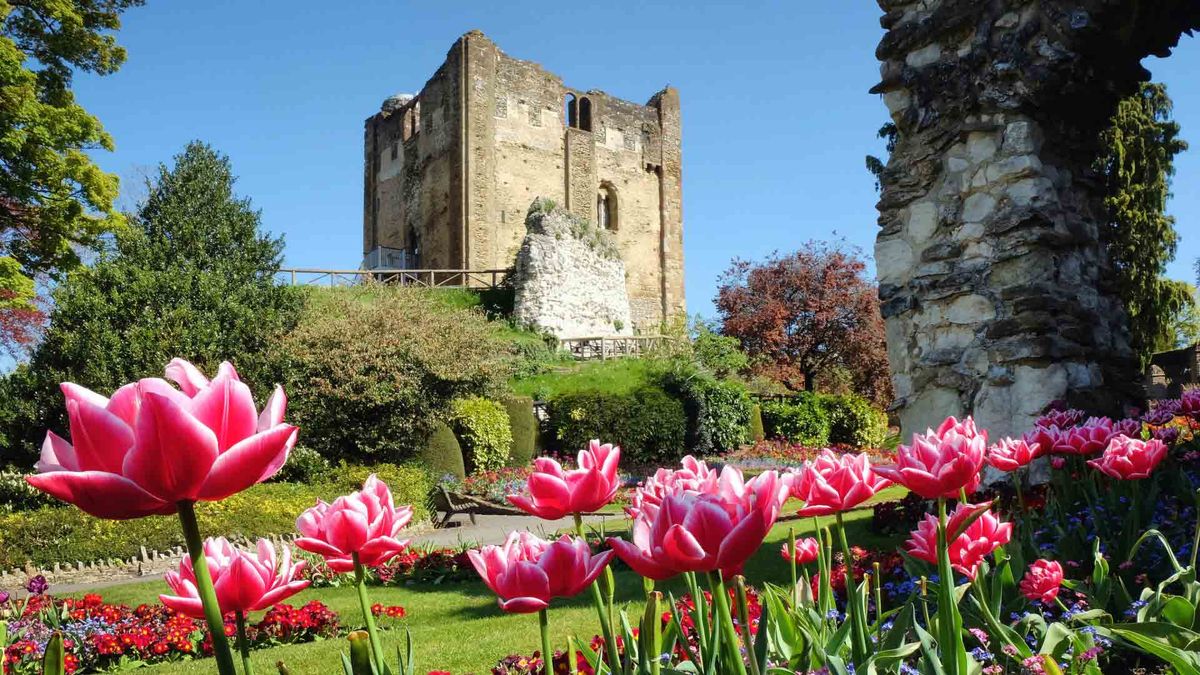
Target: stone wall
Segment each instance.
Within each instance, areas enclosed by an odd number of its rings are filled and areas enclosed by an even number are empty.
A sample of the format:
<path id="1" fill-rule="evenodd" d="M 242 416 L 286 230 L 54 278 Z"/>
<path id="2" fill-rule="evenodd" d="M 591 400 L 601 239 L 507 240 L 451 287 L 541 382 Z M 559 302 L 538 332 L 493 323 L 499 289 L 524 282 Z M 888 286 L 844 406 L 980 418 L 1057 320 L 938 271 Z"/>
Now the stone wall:
<path id="1" fill-rule="evenodd" d="M 588 221 L 597 222 L 597 199 L 603 189 L 615 199 L 617 216 L 610 233 L 622 252 L 635 325 L 654 333 L 667 318 L 685 315 L 682 239 L 681 117 L 678 91 L 668 88 L 654 95 L 646 105 L 625 101 L 598 90 L 575 90 L 536 63 L 510 57 L 483 34 L 473 30 L 458 40 L 433 78 L 411 99 L 390 104 L 367 121 L 364 220 L 364 252 L 379 245 L 405 249 L 415 241 L 421 243 L 421 267 L 510 268 L 525 235 L 524 213 L 536 196 L 551 199 Z M 419 108 L 422 124 L 432 109 L 440 112 L 442 135 L 424 150 L 411 150 L 403 132 L 405 115 Z M 564 108 L 568 96 L 590 107 L 589 124 L 570 125 Z M 401 138 L 396 158 L 391 157 L 396 138 Z"/>
<path id="2" fill-rule="evenodd" d="M 575 214 L 539 199 L 531 206 L 526 222 L 527 232 L 516 259 L 516 268 L 512 278 L 515 291 L 514 319 L 519 325 L 550 334 L 560 339 L 632 334 L 630 305 L 625 283 L 626 271 L 619 250 L 609 235 Z"/>
<path id="3" fill-rule="evenodd" d="M 880 0 L 886 33 L 877 50 L 883 79 L 877 87 L 899 131 L 897 145 L 883 174 L 876 261 L 899 413 L 905 431 L 922 430 L 948 414 L 972 413 L 995 434 L 1017 433 L 1027 428 L 1048 401 L 1068 398 L 1075 406 L 1112 411 L 1139 395 L 1139 378 L 1127 334 L 1127 319 L 1108 282 L 1109 265 L 1099 233 L 1103 193 L 1090 167 L 1097 151 L 1096 140 L 1119 100 L 1148 75 L 1138 62 L 1145 55 L 1167 53 L 1182 31 L 1200 24 L 1200 1 L 1186 0 L 1140 3 L 1134 1 Z"/>

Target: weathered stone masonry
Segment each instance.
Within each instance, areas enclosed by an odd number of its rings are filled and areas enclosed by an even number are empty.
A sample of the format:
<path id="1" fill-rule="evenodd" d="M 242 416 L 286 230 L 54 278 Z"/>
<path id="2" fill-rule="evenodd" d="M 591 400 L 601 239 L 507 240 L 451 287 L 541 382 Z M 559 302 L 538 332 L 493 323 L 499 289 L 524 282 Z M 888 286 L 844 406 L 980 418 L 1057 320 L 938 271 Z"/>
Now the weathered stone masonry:
<path id="1" fill-rule="evenodd" d="M 1200 26 L 1200 0 L 1062 0 L 880 0 L 886 33 L 877 50 L 883 80 L 872 90 L 882 95 L 900 135 L 883 177 L 876 259 L 899 413 L 906 432 L 921 430 L 948 414 L 971 413 L 995 435 L 1021 432 L 1048 402 L 1062 398 L 1082 407 L 1111 410 L 1139 397 L 1137 368 L 1127 337 L 1127 317 L 1108 285 L 1109 267 L 1099 235 L 1103 193 L 1090 168 L 1097 151 L 1096 140 L 1119 100 L 1149 76 L 1138 62 L 1147 55 L 1167 55 L 1183 32 Z"/>
<path id="2" fill-rule="evenodd" d="M 561 79 L 535 63 L 509 57 L 483 34 L 473 30 L 454 43 L 445 62 L 417 95 L 388 98 L 380 112 L 366 119 L 364 145 L 364 255 L 380 250 L 392 251 L 410 267 L 445 269 L 511 268 L 525 233 L 524 217 L 535 197 L 547 198 L 595 224 L 603 218 L 621 250 L 634 325 L 654 332 L 665 319 L 684 314 L 680 106 L 678 93 L 670 87 L 656 93 L 645 106 L 624 101 L 595 90 L 583 91 L 565 86 Z"/>

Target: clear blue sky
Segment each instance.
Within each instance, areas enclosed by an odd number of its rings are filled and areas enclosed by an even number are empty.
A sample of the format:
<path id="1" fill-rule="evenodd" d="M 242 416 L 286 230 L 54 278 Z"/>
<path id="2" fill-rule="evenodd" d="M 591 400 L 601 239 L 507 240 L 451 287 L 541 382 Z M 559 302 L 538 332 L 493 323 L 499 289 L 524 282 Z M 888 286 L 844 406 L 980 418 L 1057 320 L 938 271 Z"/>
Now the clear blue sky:
<path id="1" fill-rule="evenodd" d="M 76 88 L 80 102 L 100 117 L 116 140 L 117 152 L 98 155 L 101 166 L 128 179 L 177 153 L 189 139 L 203 139 L 231 157 L 241 193 L 252 197 L 270 231 L 286 235 L 288 265 L 355 268 L 361 255 L 362 123 L 389 93 L 418 91 L 460 34 L 478 27 L 512 56 L 538 61 L 576 88 L 597 88 L 640 103 L 667 83 L 681 90 L 684 125 L 685 256 L 689 310 L 711 315 L 716 278 L 734 256 L 760 257 L 776 249 L 790 250 L 807 240 L 842 237 L 870 253 L 876 229 L 874 182 L 863 166 L 864 155 L 882 151 L 874 133 L 887 117 L 882 101 L 867 92 L 879 75 L 874 50 L 881 34 L 875 2 L 827 0 L 770 3 L 628 2 L 591 6 L 562 2 L 278 2 L 152 0 L 126 14 L 120 40 L 129 50 L 128 64 L 113 77 L 79 77 Z M 1197 149 L 1180 158 L 1171 210 L 1177 217 L 1182 244 L 1170 275 L 1194 281 L 1191 265 L 1200 250 L 1200 81 L 1200 41 L 1187 38 L 1175 58 L 1148 65 L 1170 88 L 1184 132 Z"/>

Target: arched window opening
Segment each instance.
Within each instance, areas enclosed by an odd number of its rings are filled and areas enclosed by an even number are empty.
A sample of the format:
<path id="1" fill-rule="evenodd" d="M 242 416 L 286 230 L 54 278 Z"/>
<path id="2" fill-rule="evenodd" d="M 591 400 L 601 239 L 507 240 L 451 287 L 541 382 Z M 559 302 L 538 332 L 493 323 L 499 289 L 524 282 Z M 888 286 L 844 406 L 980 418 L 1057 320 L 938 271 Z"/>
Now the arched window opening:
<path id="1" fill-rule="evenodd" d="M 603 183 L 597 195 L 597 222 L 600 228 L 609 231 L 616 231 L 618 227 L 618 205 L 616 192 L 611 184 Z"/>
<path id="2" fill-rule="evenodd" d="M 578 105 L 576 95 L 569 93 L 565 96 L 564 103 L 564 117 L 567 127 L 574 128 L 578 128 Z"/>
<path id="3" fill-rule="evenodd" d="M 412 111 L 412 115 L 410 120 L 411 124 L 410 136 L 414 136 L 420 131 L 420 101 L 418 100 L 413 104 Z"/>
<path id="4" fill-rule="evenodd" d="M 579 121 L 578 128 L 585 131 L 592 131 L 592 126 L 591 105 L 590 100 L 586 97 L 581 97 L 578 104 L 579 116 Z"/>

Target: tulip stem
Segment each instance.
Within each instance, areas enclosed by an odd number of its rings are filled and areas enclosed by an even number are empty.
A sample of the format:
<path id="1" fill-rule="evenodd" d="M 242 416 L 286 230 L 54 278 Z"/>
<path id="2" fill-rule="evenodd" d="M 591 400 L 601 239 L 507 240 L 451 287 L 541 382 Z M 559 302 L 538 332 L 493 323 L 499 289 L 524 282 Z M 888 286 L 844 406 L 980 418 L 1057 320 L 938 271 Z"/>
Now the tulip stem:
<path id="1" fill-rule="evenodd" d="M 937 537 L 939 582 L 938 611 L 939 646 L 942 652 L 942 659 L 947 675 L 965 675 L 968 668 L 967 656 L 961 633 L 962 627 L 962 620 L 957 607 L 954 576 L 949 556 L 946 498 L 938 497 L 938 526 Z"/>
<path id="2" fill-rule="evenodd" d="M 553 659 L 553 654 L 551 647 L 549 632 L 548 610 L 544 608 L 538 611 L 541 640 L 543 668 L 542 671 L 544 675 L 550 675 L 554 672 Z"/>
<path id="3" fill-rule="evenodd" d="M 371 605 L 366 588 L 366 568 L 361 563 L 357 552 L 352 554 L 354 566 L 356 587 L 368 635 L 372 653 L 378 672 L 383 672 L 385 662 L 381 642 L 371 609 Z"/>
<path id="4" fill-rule="evenodd" d="M 1195 492 L 1197 520 L 1190 557 L 1189 567 L 1195 570 L 1197 561 L 1197 549 L 1200 548 L 1200 489 Z"/>
<path id="5" fill-rule="evenodd" d="M 178 512 L 194 574 L 197 588 L 212 641 L 213 652 L 220 675 L 236 675 L 235 665 L 225 632 L 224 624 L 210 572 L 206 560 L 193 502 L 189 501 L 180 501 L 177 506 Z"/>
<path id="6" fill-rule="evenodd" d="M 788 543 L 790 575 L 792 590 L 793 608 L 798 611 L 800 606 L 800 590 L 798 584 L 797 566 L 796 557 L 796 540 L 794 527 L 789 527 L 789 536 Z"/>
<path id="7" fill-rule="evenodd" d="M 246 630 L 246 620 L 243 612 L 237 610 L 236 615 L 236 621 L 238 644 L 238 648 L 242 659 L 243 671 L 246 675 L 253 675 L 253 669 L 251 664 L 249 652 L 250 648 Z"/>
<path id="8" fill-rule="evenodd" d="M 737 675 L 746 675 L 747 671 L 739 647 L 739 639 L 733 621 L 727 592 L 722 577 L 722 572 L 718 570 L 709 573 L 711 592 L 714 604 L 713 621 L 721 621 L 721 627 L 725 635 L 725 640 L 728 644 L 726 652 L 734 664 L 733 672 Z M 723 674 L 729 670 L 720 669 Z"/>
<path id="9" fill-rule="evenodd" d="M 601 631 L 604 639 L 610 673 L 616 673 L 620 663 L 620 659 L 612 629 L 612 623 L 606 610 L 606 603 L 601 588 L 599 578 L 592 583 L 590 588 L 601 625 Z M 582 515 L 575 512 L 574 518 L 577 534 L 586 544 L 587 540 Z"/>
<path id="10" fill-rule="evenodd" d="M 837 512 L 836 519 L 839 541 L 844 559 L 845 573 L 845 581 L 847 593 L 847 611 L 850 615 L 852 640 L 851 641 L 853 661 L 856 668 L 863 668 L 867 659 L 868 643 L 868 636 L 865 612 L 865 600 L 861 597 L 860 589 L 854 577 L 854 560 L 847 540 L 842 512 Z"/>

